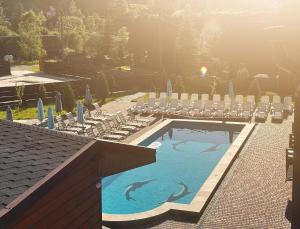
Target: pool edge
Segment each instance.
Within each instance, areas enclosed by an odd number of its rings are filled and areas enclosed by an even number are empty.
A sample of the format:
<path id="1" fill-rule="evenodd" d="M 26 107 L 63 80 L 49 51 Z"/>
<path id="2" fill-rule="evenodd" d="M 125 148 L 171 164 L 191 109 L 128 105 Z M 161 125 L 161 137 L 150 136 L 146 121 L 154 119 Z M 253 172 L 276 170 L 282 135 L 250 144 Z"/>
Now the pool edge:
<path id="1" fill-rule="evenodd" d="M 234 161 L 253 131 L 256 125 L 255 123 L 227 122 L 218 121 L 179 119 L 167 119 L 135 140 L 129 143 L 131 145 L 137 145 L 164 127 L 175 121 L 184 122 L 214 123 L 244 125 L 244 127 L 238 136 L 225 153 L 197 193 L 190 204 L 166 203 L 152 210 L 135 214 L 110 214 L 102 213 L 102 221 L 108 225 L 121 225 L 134 224 L 162 217 L 168 214 L 173 214 L 183 216 L 200 217 L 203 212 L 232 165 Z"/>

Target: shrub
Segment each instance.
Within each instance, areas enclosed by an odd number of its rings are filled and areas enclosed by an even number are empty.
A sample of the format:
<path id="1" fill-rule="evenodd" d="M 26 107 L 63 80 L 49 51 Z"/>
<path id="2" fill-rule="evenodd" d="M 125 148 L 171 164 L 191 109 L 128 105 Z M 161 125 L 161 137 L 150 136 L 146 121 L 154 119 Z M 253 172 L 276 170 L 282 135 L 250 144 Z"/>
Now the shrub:
<path id="1" fill-rule="evenodd" d="M 70 84 L 68 82 L 64 88 L 62 96 L 62 105 L 64 109 L 68 112 L 72 112 L 76 105 L 76 102 L 74 93 L 72 88 Z"/>
<path id="2" fill-rule="evenodd" d="M 100 72 L 95 80 L 95 90 L 97 98 L 102 100 L 102 105 L 105 101 L 105 100 L 110 93 L 110 88 L 106 77 L 104 73 L 105 72 Z"/>

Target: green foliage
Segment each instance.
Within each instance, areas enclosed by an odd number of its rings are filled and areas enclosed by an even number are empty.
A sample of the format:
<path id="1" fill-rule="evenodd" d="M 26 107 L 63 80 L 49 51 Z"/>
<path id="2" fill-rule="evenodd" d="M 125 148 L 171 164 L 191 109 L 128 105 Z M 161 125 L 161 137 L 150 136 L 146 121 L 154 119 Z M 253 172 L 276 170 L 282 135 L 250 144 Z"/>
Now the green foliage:
<path id="1" fill-rule="evenodd" d="M 81 33 L 85 31 L 85 26 L 83 22 L 82 18 L 75 16 L 64 16 L 63 18 L 62 16 L 63 24 L 63 31 L 64 33 L 67 32 L 75 31 L 79 33 Z"/>
<path id="2" fill-rule="evenodd" d="M 105 72 L 100 72 L 95 80 L 95 90 L 94 90 L 98 99 L 101 99 L 102 103 L 104 103 L 106 98 L 109 96 L 110 92 L 110 88 L 106 77 L 104 73 Z"/>
<path id="3" fill-rule="evenodd" d="M 128 13 L 129 7 L 128 9 L 128 4 L 126 0 L 113 0 L 112 3 L 111 10 L 111 14 L 112 12 L 113 17 L 117 17 L 117 18 L 122 16 Z"/>
<path id="4" fill-rule="evenodd" d="M 64 110 L 66 110 L 68 112 L 72 112 L 76 105 L 76 102 L 74 93 L 72 88 L 70 84 L 68 83 L 67 83 L 64 88 L 62 95 L 62 103 Z"/>
<path id="5" fill-rule="evenodd" d="M 91 34 L 85 44 L 84 49 L 87 56 L 97 56 L 98 52 L 97 46 L 98 47 L 101 40 L 101 36 L 100 36 L 97 34 Z"/>
<path id="6" fill-rule="evenodd" d="M 191 23 L 188 19 L 184 19 L 184 20 L 181 26 L 178 31 L 176 39 L 177 61 L 177 65 L 179 69 L 178 69 L 181 74 L 188 74 L 192 72 L 195 68 L 195 64 L 196 62 L 195 58 L 196 52 L 196 42 L 194 32 Z"/>
<path id="7" fill-rule="evenodd" d="M 0 36 L 12 36 L 17 34 L 11 30 L 6 26 L 2 25 L 0 25 Z"/>
<path id="8" fill-rule="evenodd" d="M 110 55 L 112 54 L 113 38 L 113 21 L 111 17 L 109 16 L 107 16 L 105 20 L 105 25 L 102 49 L 104 55 Z M 100 52 L 101 54 L 101 49 Z"/>
<path id="9" fill-rule="evenodd" d="M 71 49 L 78 53 L 82 52 L 83 50 L 84 41 L 83 38 L 78 32 L 74 31 L 70 31 L 64 34 L 64 42 L 67 48 Z"/>
<path id="10" fill-rule="evenodd" d="M 30 60 L 30 61 L 38 59 L 45 54 L 45 51 L 42 46 L 41 33 L 42 25 L 42 21 L 40 17 L 31 10 L 22 15 L 21 20 L 18 31 L 19 32 L 20 40 L 18 43 L 20 47 L 22 58 L 25 60 Z"/>
<path id="11" fill-rule="evenodd" d="M 17 85 L 16 83 L 15 87 L 16 93 L 18 100 L 21 100 L 19 101 L 19 105 L 20 107 L 23 103 L 23 99 L 25 87 L 25 85 Z"/>

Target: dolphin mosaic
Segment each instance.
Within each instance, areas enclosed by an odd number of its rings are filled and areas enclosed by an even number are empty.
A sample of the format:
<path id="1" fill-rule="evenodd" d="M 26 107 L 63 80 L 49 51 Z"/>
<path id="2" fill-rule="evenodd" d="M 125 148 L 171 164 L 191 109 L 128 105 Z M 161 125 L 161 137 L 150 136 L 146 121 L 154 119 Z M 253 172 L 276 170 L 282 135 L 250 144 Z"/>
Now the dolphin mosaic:
<path id="1" fill-rule="evenodd" d="M 215 152 L 219 150 L 220 148 L 220 144 L 215 144 L 214 146 L 210 147 L 207 149 L 201 152 L 202 153 L 206 153 Z"/>
<path id="2" fill-rule="evenodd" d="M 131 184 L 126 187 L 125 196 L 127 201 L 134 200 L 135 202 L 135 199 L 130 196 L 130 193 L 135 191 L 135 190 L 140 188 L 149 183 L 155 180 L 156 179 L 151 179 L 149 180 L 137 182 Z"/>
<path id="3" fill-rule="evenodd" d="M 182 187 L 181 191 L 177 193 L 178 194 L 173 193 L 169 196 L 165 202 L 174 202 L 182 198 L 191 193 L 191 192 L 188 191 L 188 186 L 182 182 L 180 182 L 176 183 L 182 186 Z"/>
<path id="4" fill-rule="evenodd" d="M 172 144 L 172 147 L 175 151 L 182 152 L 184 151 L 178 149 L 179 146 L 183 144 L 185 144 L 189 141 L 187 140 L 182 140 L 184 141 L 180 141 L 176 143 Z"/>

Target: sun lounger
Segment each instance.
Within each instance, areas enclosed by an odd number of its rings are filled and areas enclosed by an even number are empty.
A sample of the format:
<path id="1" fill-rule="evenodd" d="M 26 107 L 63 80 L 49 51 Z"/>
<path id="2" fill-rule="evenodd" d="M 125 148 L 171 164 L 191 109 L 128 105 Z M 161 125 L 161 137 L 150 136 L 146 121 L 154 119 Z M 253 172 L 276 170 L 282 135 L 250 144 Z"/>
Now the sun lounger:
<path id="1" fill-rule="evenodd" d="M 179 98 L 179 94 L 177 93 L 172 93 L 171 99 L 177 99 L 178 101 Z"/>
<path id="2" fill-rule="evenodd" d="M 128 125 L 135 126 L 139 128 L 145 127 L 147 125 L 144 123 L 139 122 L 135 121 L 132 121 L 128 119 L 126 119 L 122 112 L 117 112 L 117 115 L 119 119 L 120 119 L 122 123 Z"/>
<path id="3" fill-rule="evenodd" d="M 110 121 L 106 121 L 102 123 L 104 127 L 106 133 L 118 135 L 125 136 L 129 136 L 131 134 L 130 131 L 121 130 L 117 129 L 112 125 L 111 126 L 111 122 Z M 96 125 L 101 125 L 101 123 L 100 123 Z"/>
<path id="4" fill-rule="evenodd" d="M 243 104 L 244 100 L 244 99 L 243 95 L 236 95 L 235 98 L 235 102 L 239 104 Z"/>
<path id="5" fill-rule="evenodd" d="M 137 100 L 137 102 L 135 106 L 134 105 L 131 109 L 130 108 L 131 112 L 136 113 L 142 113 L 143 109 L 145 108 L 144 97 L 140 98 Z"/>
<path id="6" fill-rule="evenodd" d="M 255 106 L 256 102 L 255 101 L 255 96 L 253 95 L 248 95 L 246 100 L 249 104 L 250 103 L 251 108 L 251 112 L 253 112 L 255 110 Z"/>
<path id="7" fill-rule="evenodd" d="M 202 102 L 199 100 L 195 100 L 193 104 L 192 103 L 192 107 L 189 113 L 190 115 L 194 117 L 199 116 L 200 116 L 202 109 Z"/>
<path id="8" fill-rule="evenodd" d="M 269 96 L 261 96 L 260 102 L 268 104 L 270 103 L 270 99 Z"/>
<path id="9" fill-rule="evenodd" d="M 84 116 L 85 120 L 96 121 L 103 121 L 108 119 L 108 116 L 99 116 L 95 117 L 97 116 L 92 116 L 90 111 L 88 109 L 84 114 Z"/>
<path id="10" fill-rule="evenodd" d="M 273 111 L 272 114 L 272 122 L 279 122 L 279 123 L 283 122 L 283 117 L 284 119 L 283 114 L 283 110 L 277 110 L 277 109 Z"/>
<path id="11" fill-rule="evenodd" d="M 218 94 L 214 94 L 212 98 L 212 100 L 214 103 L 222 101 L 221 100 L 221 96 Z"/>
<path id="12" fill-rule="evenodd" d="M 88 125 L 95 125 L 100 121 L 88 120 L 86 118 L 83 125 L 77 122 L 77 117 L 75 118 L 71 112 L 68 112 L 66 115 L 69 122 L 72 126 L 81 126 L 81 127 L 83 126 L 84 128 L 88 128 Z"/>
<path id="13" fill-rule="evenodd" d="M 277 95 L 274 95 L 272 99 L 272 103 L 281 103 L 281 97 Z"/>
<path id="14" fill-rule="evenodd" d="M 224 109 L 225 111 L 229 111 L 230 107 L 232 101 L 229 95 L 227 93 L 224 97 Z"/>
<path id="15" fill-rule="evenodd" d="M 149 92 L 149 99 L 152 98 L 156 99 L 156 92 Z"/>
<path id="16" fill-rule="evenodd" d="M 176 114 L 179 109 L 179 103 L 178 99 L 171 99 L 170 106 L 167 108 L 166 113 L 171 114 Z"/>
<path id="17" fill-rule="evenodd" d="M 96 117 L 105 117 L 110 118 L 108 117 L 112 116 L 112 114 L 106 113 L 101 109 L 98 103 L 93 103 L 94 108 L 95 106 L 95 111 L 93 115 Z"/>
<path id="18" fill-rule="evenodd" d="M 145 104 L 145 108 L 142 111 L 142 113 L 146 113 L 153 114 L 154 112 L 157 108 L 156 102 L 156 98 L 149 98 L 148 103 Z"/>
<path id="19" fill-rule="evenodd" d="M 56 121 L 57 124 L 56 129 L 60 131 L 69 131 L 74 133 L 78 133 L 82 132 L 82 128 L 78 128 L 69 126 L 66 124 L 61 116 L 57 116 L 55 117 Z"/>
<path id="20" fill-rule="evenodd" d="M 167 108 L 167 102 L 166 98 L 160 98 L 159 101 L 158 107 L 156 108 L 154 112 L 157 114 L 165 114 L 167 111 L 168 106 Z"/>
<path id="21" fill-rule="evenodd" d="M 212 108 L 212 101 L 208 100 L 207 100 L 204 105 L 204 109 L 203 110 L 200 114 L 200 116 L 202 116 L 206 118 L 210 118 L 213 111 Z"/>
<path id="22" fill-rule="evenodd" d="M 189 97 L 188 93 L 181 93 L 180 100 L 182 101 L 190 99 L 189 98 Z"/>
<path id="23" fill-rule="evenodd" d="M 114 115 L 112 121 L 113 123 L 115 128 L 122 130 L 124 130 L 132 132 L 135 132 L 139 129 L 135 126 L 127 125 L 122 123 L 122 122 L 118 117 L 116 114 L 115 117 Z"/>
<path id="24" fill-rule="evenodd" d="M 68 122 L 68 126 L 80 128 L 80 127 L 84 129 L 85 128 L 89 128 L 90 126 L 90 124 L 89 123 L 83 124 L 78 123 L 75 118 L 71 112 L 70 112 L 66 114 Z"/>
<path id="25" fill-rule="evenodd" d="M 85 130 L 86 135 L 91 138 L 98 139 L 100 139 L 115 140 L 119 141 L 123 139 L 124 139 L 124 137 L 119 135 L 106 134 L 103 128 L 99 127 L 100 128 L 96 127 L 96 129 L 94 129 L 90 127 Z"/>
<path id="26" fill-rule="evenodd" d="M 104 123 L 99 123 L 96 125 L 96 129 L 97 129 L 99 133 L 102 133 L 102 137 L 105 139 L 121 140 L 123 139 L 131 133 L 128 131 L 115 131 L 106 124 L 107 125 L 106 127 Z"/>
<path id="27" fill-rule="evenodd" d="M 160 95 L 159 99 L 166 99 L 167 97 L 167 93 L 165 92 L 161 92 Z"/>
<path id="28" fill-rule="evenodd" d="M 267 120 L 268 114 L 268 112 L 264 109 L 266 108 L 258 108 L 255 114 L 255 121 L 260 122 L 265 122 Z"/>
<path id="29" fill-rule="evenodd" d="M 209 95 L 207 94 L 202 94 L 201 96 L 201 100 L 204 105 L 205 103 L 205 102 L 209 100 Z"/>
<path id="30" fill-rule="evenodd" d="M 147 123 L 145 124 L 149 125 L 155 121 L 156 119 L 155 117 L 149 116 L 142 116 L 144 117 L 138 116 L 134 116 L 133 120 L 137 121 L 138 122 Z"/>
<path id="31" fill-rule="evenodd" d="M 182 101 L 181 104 L 181 108 L 179 112 L 179 114 L 184 115 L 188 115 L 189 112 L 191 108 L 190 105 L 190 100 L 186 99 Z"/>
<path id="32" fill-rule="evenodd" d="M 191 96 L 191 100 L 190 98 L 192 104 L 196 101 L 200 100 L 199 99 L 199 95 L 197 93 L 193 93 Z"/>

